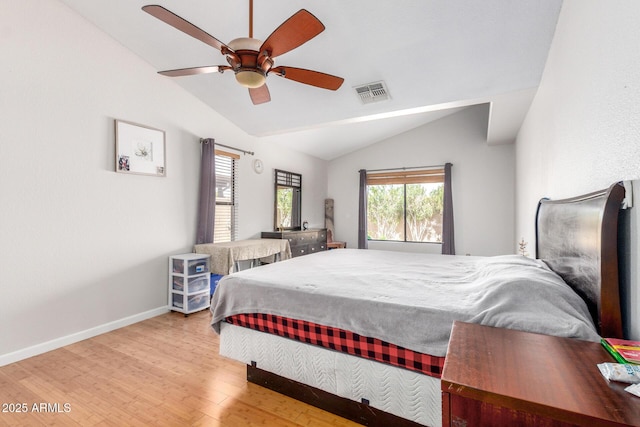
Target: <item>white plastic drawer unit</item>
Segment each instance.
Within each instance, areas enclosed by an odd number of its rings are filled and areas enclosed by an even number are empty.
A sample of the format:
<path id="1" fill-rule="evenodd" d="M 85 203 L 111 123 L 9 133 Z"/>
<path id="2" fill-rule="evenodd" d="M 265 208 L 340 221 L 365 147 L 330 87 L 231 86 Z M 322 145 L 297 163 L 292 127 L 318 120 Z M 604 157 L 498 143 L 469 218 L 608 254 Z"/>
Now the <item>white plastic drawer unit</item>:
<path id="1" fill-rule="evenodd" d="M 175 291 L 182 292 L 190 294 L 201 292 L 209 289 L 210 284 L 210 280 L 205 276 L 191 277 L 193 278 L 178 276 L 172 276 L 172 289 Z"/>
<path id="2" fill-rule="evenodd" d="M 210 303 L 209 296 L 209 292 L 192 295 L 173 294 L 172 301 L 172 308 L 176 308 L 183 312 L 187 314 L 193 312 L 199 311 L 208 307 Z"/>
<path id="3" fill-rule="evenodd" d="M 171 310 L 181 312 L 186 315 L 210 307 L 210 262 L 209 255 L 191 253 L 189 254 L 175 255 L 169 257 L 169 286 L 168 305 Z"/>
<path id="4" fill-rule="evenodd" d="M 191 294 L 203 291 L 209 291 L 210 278 L 207 276 L 201 276 L 203 277 L 190 278 L 186 278 L 187 282 L 186 293 Z"/>
<path id="5" fill-rule="evenodd" d="M 196 311 L 208 307 L 210 303 L 208 290 L 207 292 L 200 294 L 189 296 L 187 298 L 187 311 Z"/>
<path id="6" fill-rule="evenodd" d="M 210 272 L 209 259 L 208 257 L 205 259 L 193 259 L 187 260 L 179 258 L 174 258 L 172 265 L 172 272 L 179 274 L 192 275 L 205 273 Z M 186 273 L 185 270 L 185 263 L 186 265 Z"/>
<path id="7" fill-rule="evenodd" d="M 184 277 L 178 276 L 171 276 L 172 282 L 172 289 L 175 291 L 184 292 Z"/>
<path id="8" fill-rule="evenodd" d="M 184 294 L 178 294 L 174 293 L 173 295 L 172 293 L 172 307 L 183 309 L 185 308 L 184 298 Z"/>

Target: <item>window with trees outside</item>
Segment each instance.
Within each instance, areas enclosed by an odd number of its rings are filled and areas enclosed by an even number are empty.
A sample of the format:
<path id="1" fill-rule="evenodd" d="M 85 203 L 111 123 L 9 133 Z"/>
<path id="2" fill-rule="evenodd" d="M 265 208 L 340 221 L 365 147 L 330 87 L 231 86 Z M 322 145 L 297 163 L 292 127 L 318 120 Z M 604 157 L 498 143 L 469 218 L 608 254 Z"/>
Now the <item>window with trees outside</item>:
<path id="1" fill-rule="evenodd" d="M 367 233 L 369 240 L 442 243 L 442 229 L 444 182 L 444 168 L 433 169 L 396 171 L 372 173 L 367 173 Z"/>
<path id="2" fill-rule="evenodd" d="M 237 222 L 238 212 L 236 200 L 236 180 L 237 176 L 236 171 L 236 162 L 239 157 L 237 154 L 216 150 L 215 158 L 216 192 L 215 201 L 216 205 L 215 210 L 214 242 L 226 242 L 235 241 L 237 236 Z"/>

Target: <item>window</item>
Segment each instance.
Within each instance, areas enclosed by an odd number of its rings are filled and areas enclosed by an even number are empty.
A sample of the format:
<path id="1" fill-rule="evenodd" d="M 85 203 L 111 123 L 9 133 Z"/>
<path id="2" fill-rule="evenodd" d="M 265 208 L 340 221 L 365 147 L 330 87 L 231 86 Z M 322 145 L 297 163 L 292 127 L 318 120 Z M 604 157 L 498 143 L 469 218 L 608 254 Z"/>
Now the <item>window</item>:
<path id="1" fill-rule="evenodd" d="M 300 229 L 301 221 L 301 185 L 302 175 L 296 173 L 275 169 L 275 198 L 276 202 L 275 207 L 274 226 L 276 230 L 289 229 Z"/>
<path id="2" fill-rule="evenodd" d="M 237 219 L 238 211 L 236 201 L 236 185 L 237 171 L 236 162 L 239 157 L 238 155 L 218 150 L 216 150 L 215 160 L 216 182 L 216 195 L 215 200 L 216 204 L 214 234 L 214 242 L 227 242 L 236 240 L 237 234 Z"/>
<path id="3" fill-rule="evenodd" d="M 367 173 L 367 227 L 368 239 L 373 240 L 399 241 L 410 242 L 427 242 L 442 243 L 442 221 L 444 186 L 444 169 L 427 169 L 396 172 Z"/>

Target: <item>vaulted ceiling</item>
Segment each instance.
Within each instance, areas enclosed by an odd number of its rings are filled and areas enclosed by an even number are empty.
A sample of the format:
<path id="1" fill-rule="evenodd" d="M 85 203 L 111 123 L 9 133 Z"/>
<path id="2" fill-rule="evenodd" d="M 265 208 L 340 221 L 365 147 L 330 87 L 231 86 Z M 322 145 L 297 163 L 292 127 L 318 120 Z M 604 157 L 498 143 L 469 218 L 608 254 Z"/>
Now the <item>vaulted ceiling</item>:
<path id="1" fill-rule="evenodd" d="M 487 126 L 487 141 L 491 144 L 512 142 L 539 84 L 561 6 L 561 0 L 401 0 L 397 1 L 343 0 L 324 0 L 320 2 L 304 2 L 292 0 L 254 0 L 253 36 L 263 41 L 283 22 L 300 9 L 307 9 L 323 23 L 326 29 L 305 44 L 276 58 L 276 64 L 315 70 L 345 78 L 338 91 L 321 89 L 272 75 L 266 78 L 272 102 L 253 106 L 247 89 L 237 84 L 232 71 L 174 78 L 178 84 L 249 134 L 257 136 L 266 143 L 277 143 L 328 160 L 422 125 L 470 105 L 491 103 Z M 148 0 L 60 0 L 159 70 L 211 65 L 227 65 L 225 57 L 216 49 L 181 32 L 141 10 Z M 249 34 L 249 0 L 155 0 L 159 4 L 225 43 Z M 384 81 L 390 96 L 388 100 L 363 105 L 354 87 Z"/>

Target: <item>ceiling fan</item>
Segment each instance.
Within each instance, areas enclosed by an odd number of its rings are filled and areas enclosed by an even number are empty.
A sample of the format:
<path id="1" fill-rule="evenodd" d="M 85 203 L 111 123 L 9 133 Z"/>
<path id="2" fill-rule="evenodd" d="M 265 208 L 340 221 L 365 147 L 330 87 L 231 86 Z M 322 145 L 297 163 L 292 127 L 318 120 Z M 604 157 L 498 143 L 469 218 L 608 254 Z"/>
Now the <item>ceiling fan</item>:
<path id="1" fill-rule="evenodd" d="M 188 21 L 159 5 L 147 5 L 141 8 L 149 14 L 183 32 L 219 50 L 226 58 L 229 65 L 207 66 L 160 71 L 159 74 L 174 77 L 216 72 L 222 73 L 227 70 L 232 70 L 239 84 L 248 88 L 253 104 L 262 104 L 271 101 L 270 93 L 266 84 L 266 77 L 272 74 L 305 84 L 331 90 L 337 90 L 345 79 L 313 70 L 284 66 L 274 66 L 274 58 L 290 51 L 305 43 L 323 31 L 325 27 L 316 17 L 303 8 L 283 23 L 263 42 L 253 37 L 253 0 L 250 0 L 249 23 L 249 37 L 237 38 L 225 44 Z"/>

